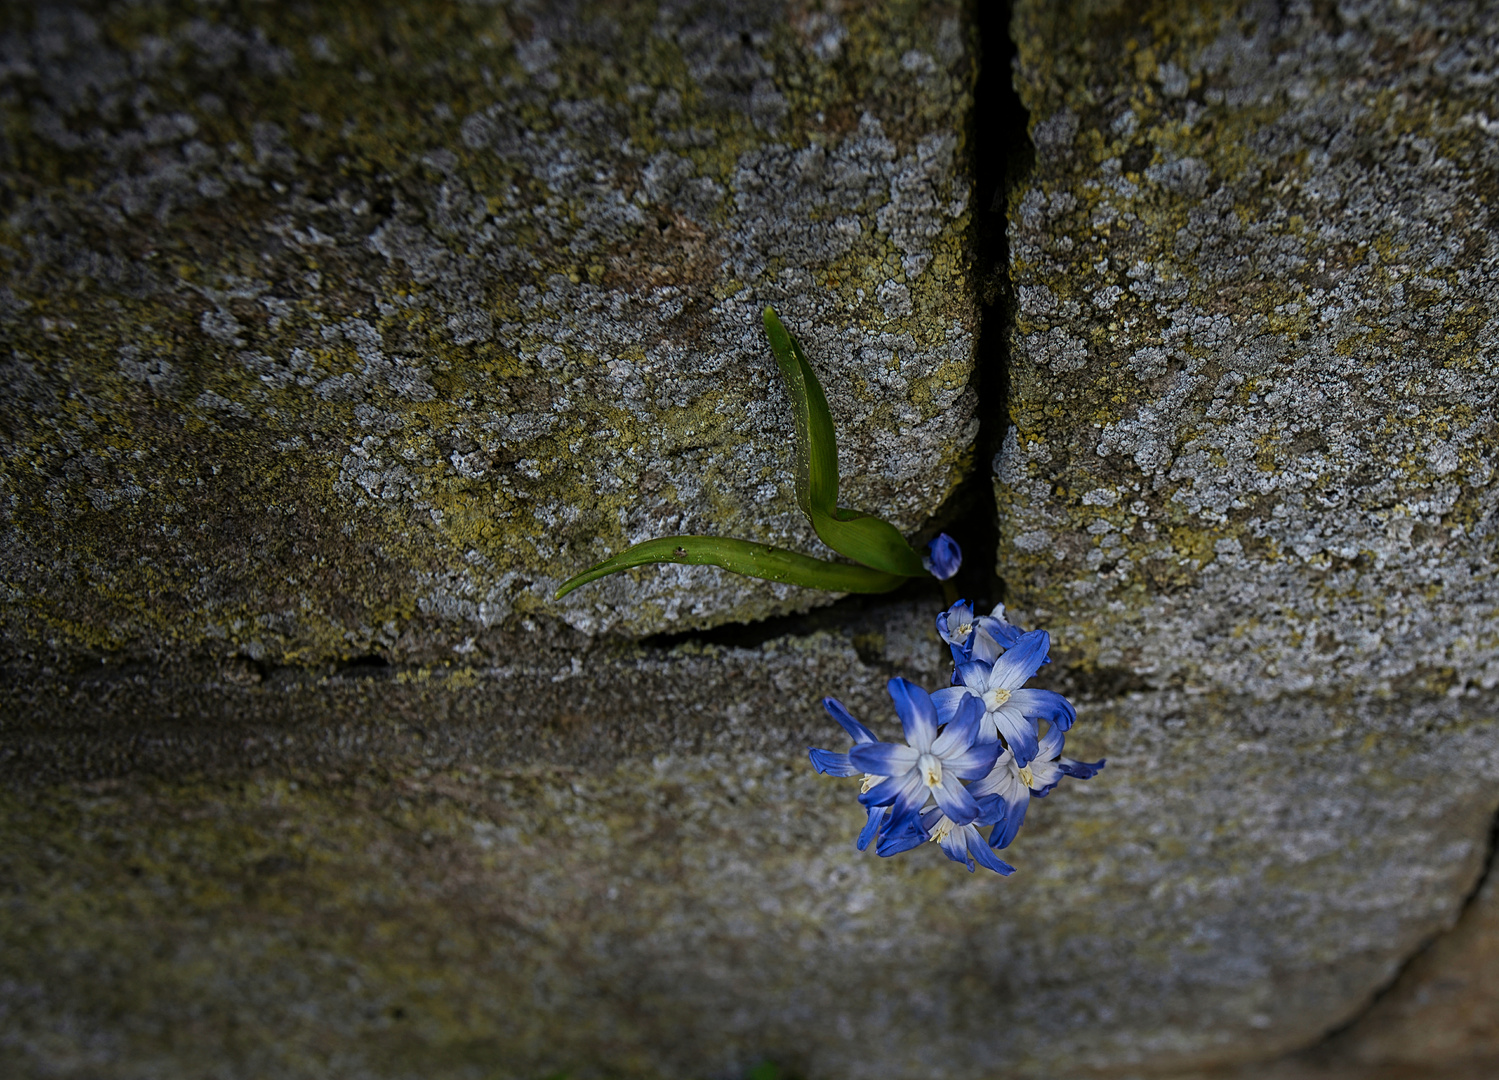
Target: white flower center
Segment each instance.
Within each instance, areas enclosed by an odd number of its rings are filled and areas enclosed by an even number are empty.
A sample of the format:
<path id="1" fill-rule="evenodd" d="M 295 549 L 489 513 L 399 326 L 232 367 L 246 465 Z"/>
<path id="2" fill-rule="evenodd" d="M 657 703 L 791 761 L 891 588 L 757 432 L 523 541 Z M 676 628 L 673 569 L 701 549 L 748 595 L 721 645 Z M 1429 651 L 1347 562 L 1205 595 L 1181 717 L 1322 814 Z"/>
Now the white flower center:
<path id="1" fill-rule="evenodd" d="M 861 788 L 861 793 L 866 793 L 872 789 L 875 785 L 885 778 L 866 773 L 863 777 Z"/>
<path id="2" fill-rule="evenodd" d="M 992 689 L 985 692 L 982 697 L 986 710 L 992 712 L 997 710 L 1011 698 L 1011 691 L 1004 689 Z"/>
<path id="3" fill-rule="evenodd" d="M 953 822 L 944 815 L 933 830 L 932 834 L 929 838 L 930 841 L 939 842 L 946 838 L 950 833 L 953 827 Z"/>
<path id="4" fill-rule="evenodd" d="M 1027 788 L 1032 788 L 1036 785 L 1030 765 L 1017 770 L 1020 778 Z"/>
<path id="5" fill-rule="evenodd" d="M 939 785 L 942 779 L 942 763 L 934 754 L 926 753 L 920 756 L 917 763 L 917 767 L 920 771 L 923 779 L 927 786 L 932 787 Z"/>

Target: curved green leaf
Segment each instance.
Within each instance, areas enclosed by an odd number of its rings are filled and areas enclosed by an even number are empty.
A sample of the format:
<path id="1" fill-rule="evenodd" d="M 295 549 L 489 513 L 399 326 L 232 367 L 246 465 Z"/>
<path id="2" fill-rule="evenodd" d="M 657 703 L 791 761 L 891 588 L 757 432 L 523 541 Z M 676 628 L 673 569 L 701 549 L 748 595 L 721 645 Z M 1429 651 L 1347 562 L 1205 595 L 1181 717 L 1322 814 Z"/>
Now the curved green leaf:
<path id="1" fill-rule="evenodd" d="M 743 540 L 696 536 L 675 536 L 645 541 L 571 578 L 558 589 L 554 598 L 559 598 L 581 585 L 628 568 L 657 563 L 676 563 L 696 565 L 714 565 L 738 574 L 805 587 L 848 593 L 882 593 L 896 588 L 906 580 L 906 576 L 885 573 L 871 567 L 828 562 L 790 551 Z"/>
<path id="2" fill-rule="evenodd" d="M 836 552 L 878 570 L 909 577 L 927 573 L 921 557 L 893 525 L 874 516 L 836 506 L 839 482 L 835 431 L 825 395 L 799 342 L 787 331 L 772 308 L 767 306 L 762 313 L 766 332 L 792 402 L 796 428 L 796 491 L 798 502 L 822 541 Z"/>

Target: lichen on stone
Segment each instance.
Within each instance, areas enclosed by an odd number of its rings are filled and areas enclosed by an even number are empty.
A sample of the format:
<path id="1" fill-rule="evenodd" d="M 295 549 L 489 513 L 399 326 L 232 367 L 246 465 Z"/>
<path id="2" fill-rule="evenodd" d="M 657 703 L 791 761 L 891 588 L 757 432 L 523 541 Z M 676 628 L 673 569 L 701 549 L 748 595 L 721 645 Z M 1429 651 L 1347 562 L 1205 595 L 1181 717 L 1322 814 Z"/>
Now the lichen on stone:
<path id="1" fill-rule="evenodd" d="M 8 635 L 33 647 L 149 653 L 172 647 L 315 659 L 369 652 L 429 660 L 505 621 L 551 612 L 592 633 L 638 634 L 762 616 L 830 599 L 695 568 L 641 571 L 552 605 L 550 592 L 573 572 L 650 534 L 710 531 L 819 551 L 795 510 L 782 451 L 791 425 L 757 318 L 774 301 L 820 363 L 843 438 L 848 503 L 869 505 L 913 533 L 957 483 L 970 460 L 975 302 L 967 265 L 966 128 L 975 58 L 957 6 L 582 4 L 541 12 L 521 4 L 195 8 L 168 3 L 38 8 L 7 25 L 1 46 L 8 213 L 0 229 L 7 334 L 4 477 Z"/>
<path id="2" fill-rule="evenodd" d="M 1499 618 L 1493 597 L 1496 346 L 1495 143 L 1488 131 L 1489 85 L 1453 51 L 1495 29 L 1467 8 L 1325 16 L 1250 3 L 1213 8 L 1160 2 L 1139 8 L 1019 8 L 1020 89 L 1032 116 L 1038 165 L 1012 198 L 1012 272 L 1017 302 L 1012 433 L 996 465 L 1005 537 L 1001 563 L 1019 605 L 1054 623 L 1071 656 L 1084 666 L 1131 672 L 1150 684 L 1242 688 L 1261 694 L 1366 686 L 1491 691 Z M 1057 35 L 1075 19 L 1090 29 L 1062 47 Z"/>

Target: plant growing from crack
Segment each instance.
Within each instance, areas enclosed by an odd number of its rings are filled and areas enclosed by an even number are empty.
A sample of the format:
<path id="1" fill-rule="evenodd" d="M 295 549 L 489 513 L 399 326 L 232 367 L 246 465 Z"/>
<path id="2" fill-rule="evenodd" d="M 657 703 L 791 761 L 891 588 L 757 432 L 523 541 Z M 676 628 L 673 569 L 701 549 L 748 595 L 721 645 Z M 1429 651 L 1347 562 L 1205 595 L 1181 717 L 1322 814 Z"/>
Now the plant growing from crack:
<path id="1" fill-rule="evenodd" d="M 846 754 L 811 747 L 808 755 L 817 772 L 840 777 L 863 776 L 859 801 L 868 815 L 855 845 L 862 852 L 873 842 L 879 855 L 889 857 L 935 840 L 948 858 L 973 870 L 976 863 L 1007 877 L 1014 869 L 995 854 L 1014 841 L 1032 797 L 1044 797 L 1065 777 L 1089 780 L 1105 766 L 1062 756 L 1064 736 L 1076 719 L 1076 710 L 1061 693 L 1024 686 L 1049 659 L 1050 638 L 1045 630 L 1022 631 L 1007 620 L 1002 603 L 985 617 L 959 599 L 936 619 L 937 632 L 949 647 L 953 662 L 952 685 L 931 694 L 903 678 L 890 679 L 888 688 L 903 728 L 904 743 L 885 743 L 834 698 L 823 699 L 824 708 L 854 741 Z M 711 564 L 742 575 L 832 591 L 881 594 L 927 572 L 947 583 L 962 563 L 958 544 L 942 533 L 918 553 L 892 524 L 872 515 L 839 507 L 836 437 L 825 395 L 801 346 L 768 306 L 763 313 L 766 332 L 794 408 L 796 433 L 795 486 L 798 504 L 825 545 L 854 563 L 838 563 L 750 541 L 702 536 L 672 536 L 645 541 L 571 578 L 555 593 L 558 598 L 583 584 L 625 569 L 657 563 Z"/>
<path id="2" fill-rule="evenodd" d="M 912 547 L 892 524 L 870 514 L 837 506 L 839 480 L 835 431 L 824 392 L 798 340 L 787 331 L 771 307 L 762 312 L 767 336 L 793 405 L 796 432 L 795 483 L 797 502 L 824 544 L 854 564 L 834 562 L 752 541 L 706 536 L 670 536 L 643 541 L 571 578 L 556 591 L 557 599 L 587 583 L 622 570 L 655 563 L 714 565 L 741 575 L 805 587 L 850 593 L 884 593 L 928 572 L 944 582 L 957 572 L 962 558 L 957 543 L 943 533 L 929 543 L 924 554 Z"/>

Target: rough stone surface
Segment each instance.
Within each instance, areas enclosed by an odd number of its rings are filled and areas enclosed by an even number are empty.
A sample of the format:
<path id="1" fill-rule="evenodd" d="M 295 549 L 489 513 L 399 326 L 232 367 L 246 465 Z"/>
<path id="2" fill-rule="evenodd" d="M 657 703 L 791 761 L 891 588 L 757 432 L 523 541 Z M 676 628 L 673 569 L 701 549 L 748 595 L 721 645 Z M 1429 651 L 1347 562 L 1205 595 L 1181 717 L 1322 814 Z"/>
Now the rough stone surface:
<path id="1" fill-rule="evenodd" d="M 1471 1061 L 1499 1062 L 1499 879 L 1491 873 L 1453 931 L 1414 959 L 1397 984 L 1363 1017 L 1325 1049 L 1325 1056 L 1366 1066 L 1388 1063 L 1427 1068 L 1460 1067 Z"/>
<path id="2" fill-rule="evenodd" d="M 480 649 L 496 626 L 545 609 L 559 581 L 631 543 L 669 533 L 729 534 L 823 552 L 795 508 L 787 471 L 790 416 L 758 318 L 774 302 L 821 367 L 842 438 L 847 499 L 916 531 L 960 479 L 976 428 L 970 383 L 976 310 L 968 275 L 966 130 L 975 68 L 970 29 L 957 3 L 426 3 L 299 5 L 136 3 L 10 5 L 0 28 L 0 159 L 6 202 L 0 229 L 0 565 L 6 582 L 0 628 L 25 648 L 157 655 L 193 650 L 311 664 L 370 652 L 413 663 Z M 831 599 L 696 568 L 670 568 L 594 585 L 561 605 L 568 621 L 590 631 L 637 634 L 754 618 Z"/>
<path id="3" fill-rule="evenodd" d="M 803 748 L 840 742 L 816 699 L 835 693 L 884 734 L 895 730 L 882 682 L 893 673 L 937 684 L 944 654 L 930 627 L 936 599 L 860 609 L 838 628 L 747 647 L 605 648 L 562 632 L 538 658 L 489 669 L 346 669 L 321 673 L 253 666 L 15 678 L 4 713 L 35 719 L 7 725 L 1 863 L 8 887 L 0 962 L 6 1044 L 31 1075 L 192 1076 L 211 1061 L 223 1076 L 547 1076 L 734 1077 L 767 1056 L 807 1077 L 969 1077 L 1097 1075 L 1161 1075 L 1175 1068 L 1267 1056 L 1315 1040 L 1333 1007 L 1351 1013 L 1431 929 L 1452 923 L 1481 866 L 1497 755 L 1475 702 L 1439 695 L 1335 705 L 1303 697 L 1270 703 L 1176 692 L 1081 700 L 1071 752 L 1110 759 L 1104 775 L 1037 802 L 1010 856 L 1020 870 L 1010 879 L 968 875 L 929 848 L 892 862 L 854 851 L 857 782 L 814 776 Z"/>
<path id="4" fill-rule="evenodd" d="M 1020 77 L 1039 152 L 1035 175 L 1013 201 L 1012 272 L 1018 295 L 1012 434 L 996 465 L 1005 506 L 1005 571 L 1031 609 L 1060 625 L 1078 661 L 1148 685 L 1228 688 L 1266 697 L 1307 690 L 1487 692 L 1499 684 L 1499 592 L 1494 586 L 1496 395 L 1499 384 L 1499 130 L 1495 128 L 1498 14 L 1483 5 L 1382 6 L 1216 5 L 1210 10 L 1167 4 L 1094 11 L 1085 51 L 1057 39 L 1070 15 L 1052 5 L 1022 6 Z"/>
<path id="5" fill-rule="evenodd" d="M 1080 704 L 1068 749 L 1106 772 L 1036 803 L 1011 853 L 1013 878 L 965 874 L 930 848 L 887 862 L 853 850 L 857 782 L 814 776 L 806 746 L 842 742 L 817 699 L 834 693 L 883 733 L 894 733 L 882 683 L 893 674 L 943 681 L 943 651 L 931 630 L 936 594 L 845 604 L 765 639 L 679 640 L 672 648 L 600 635 L 612 610 L 573 608 L 571 626 L 525 607 L 530 586 L 497 598 L 468 583 L 497 571 L 504 542 L 557 543 L 570 526 L 495 520 L 490 558 L 444 584 L 455 606 L 422 609 L 415 550 L 441 570 L 466 505 L 456 494 L 443 517 L 354 482 L 334 490 L 353 434 L 319 458 L 312 431 L 364 433 L 387 441 L 366 452 L 388 464 L 411 430 L 554 402 L 456 406 L 500 363 L 498 340 L 476 340 L 455 360 L 465 259 L 535 257 L 569 310 L 679 242 L 564 263 L 561 255 L 607 201 L 564 186 L 557 203 L 503 201 L 490 215 L 567 207 L 562 240 L 555 219 L 488 248 L 435 211 L 452 177 L 575 138 L 555 104 L 596 98 L 637 107 L 628 134 L 702 163 L 766 150 L 810 122 L 790 76 L 827 66 L 848 87 L 841 142 L 858 140 L 868 111 L 895 146 L 896 163 L 952 118 L 896 119 L 927 107 L 907 89 L 943 70 L 941 9 L 723 7 L 744 35 L 689 34 L 705 7 L 568 15 L 572 38 L 540 7 L 210 9 L 239 37 L 146 4 L 67 21 L 25 39 L 48 56 L 93 40 L 102 55 L 179 58 L 149 79 L 160 101 L 211 93 L 239 125 L 243 176 L 198 204 L 132 226 L 126 205 L 87 189 L 105 150 L 84 148 L 72 188 L 46 145 L 46 122 L 7 122 L 5 159 L 39 184 L 8 221 L 47 211 L 56 224 L 8 227 L 16 280 L 58 283 L 53 291 L 13 291 L 7 438 L 45 429 L 57 437 L 6 459 L 10 640 L 61 643 L 11 657 L 0 681 L 0 1055 L 24 1077 L 737 1077 L 770 1057 L 807 1080 L 1107 1077 L 1418 1078 L 1422 1066 L 1366 1038 L 1344 1063 L 1287 1057 L 1362 1011 L 1423 943 L 1459 922 L 1497 810 L 1486 334 L 1493 255 L 1490 117 L 1494 34 L 1474 8 L 1021 5 L 1019 75 L 1040 151 L 1012 206 L 1015 435 L 1000 462 L 1001 550 L 1014 610 L 1057 631 L 1043 680 Z M 358 305 L 273 312 L 256 296 L 170 291 L 157 264 L 210 266 L 250 222 L 286 222 L 288 259 L 322 291 L 365 280 Z M 270 320 L 366 321 L 382 335 L 303 387 L 239 353 L 274 355 Z M 626 40 L 648 41 L 675 73 L 681 114 L 665 93 L 564 94 Z M 211 517 L 180 520 L 130 476 L 153 452 L 199 471 Z M 109 352 L 121 381 L 110 396 L 88 342 L 153 310 L 166 358 Z M 725 364 L 705 384 L 727 395 L 701 406 L 737 424 L 752 397 L 771 411 L 768 363 Z M 271 172 L 285 144 L 298 154 L 293 172 L 371 194 L 357 229 L 331 195 Z M 304 447 L 265 451 L 289 393 L 316 403 Z M 488 332 L 518 319 L 524 266 L 481 277 L 497 300 Z M 719 599 L 678 624 L 772 610 L 773 593 Z M 255 599 L 283 578 L 333 599 L 304 611 Z M 669 197 L 692 202 L 736 173 L 701 169 Z M 210 639 L 184 612 L 237 596 Z M 513 358 L 512 387 L 570 387 Z M 113 139 L 125 128 L 101 113 L 66 130 Z M 457 236 L 441 269 L 420 268 L 430 237 Z M 578 402 L 605 400 L 580 350 Z M 199 55 L 237 45 L 205 90 Z M 876 469 L 870 492 L 926 506 Z M 87 206 L 116 205 L 126 225 L 88 224 Z M 246 506 L 296 510 L 273 533 Z M 957 467 L 914 423 L 908 445 Z M 742 304 L 759 303 L 787 266 L 771 267 Z M 471 39 L 472 57 L 439 54 L 433 41 Z M 655 395 L 698 376 L 663 366 Z M 276 79 L 306 91 L 283 117 Z M 736 371 L 756 371 L 763 394 L 733 389 Z M 41 79 L 33 60 L 6 67 L 6 79 Z M 560 469 L 563 441 L 527 453 Z M 250 258 L 244 280 L 287 281 Z M 337 664 L 373 649 L 397 664 Z M 496 103 L 531 102 L 517 127 Z"/>
<path id="6" fill-rule="evenodd" d="M 1002 531 L 999 564 L 1019 618 L 1053 629 L 1062 680 L 1103 694 L 1112 686 L 1146 716 L 1177 700 L 1182 746 L 1234 726 L 1274 744 L 1315 714 L 1334 743 L 1282 770 L 1273 801 L 1231 753 L 1200 762 L 1225 815 L 1198 823 L 1203 838 L 1319 805 L 1321 839 L 1281 837 L 1283 863 L 1263 872 L 1281 888 L 1241 897 L 1233 918 L 1199 946 L 1219 958 L 1213 987 L 1168 978 L 1156 999 L 1172 1037 L 1141 1034 L 1160 1067 L 1241 1060 L 1308 1043 L 1358 1012 L 1411 952 L 1453 918 L 1472 873 L 1456 867 L 1484 846 L 1493 797 L 1499 603 L 1495 582 L 1495 396 L 1499 383 L 1499 60 L 1499 18 L 1491 5 L 1080 3 L 1017 4 L 1017 86 L 1033 123 L 1035 169 L 1011 196 L 1012 427 L 995 465 Z M 1284 937 L 1287 866 L 1362 849 L 1347 877 L 1320 875 L 1311 910 L 1365 894 L 1368 920 L 1335 932 Z M 1468 748 L 1475 782 L 1463 796 L 1432 772 L 1429 791 L 1402 795 L 1380 776 L 1388 768 L 1423 770 L 1452 750 L 1454 737 Z M 1370 818 L 1440 792 L 1452 809 L 1419 851 Z M 1453 729 L 1425 731 L 1417 717 L 1441 699 L 1466 718 Z M 1256 964 L 1232 959 L 1246 940 L 1275 940 Z M 1069 1047 L 1090 1029 L 1061 1021 L 1056 1038 Z M 1393 742 L 1370 717 L 1406 715 Z M 1095 1038 L 1091 1054 L 1120 1063 L 1126 1052 Z M 1263 1006 L 1249 999 L 1267 985 L 1281 989 Z M 1193 886 L 1163 882 L 1181 904 Z"/>

